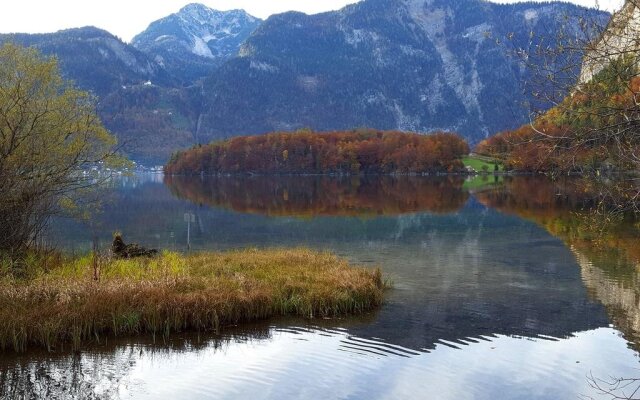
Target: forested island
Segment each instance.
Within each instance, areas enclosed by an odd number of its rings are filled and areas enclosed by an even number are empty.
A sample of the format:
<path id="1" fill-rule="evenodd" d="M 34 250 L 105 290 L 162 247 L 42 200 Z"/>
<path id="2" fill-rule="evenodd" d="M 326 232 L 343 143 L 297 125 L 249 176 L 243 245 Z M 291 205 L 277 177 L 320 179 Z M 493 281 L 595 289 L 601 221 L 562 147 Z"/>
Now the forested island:
<path id="1" fill-rule="evenodd" d="M 310 130 L 303 130 L 292 133 L 274 133 L 256 136 L 244 136 L 196 147 L 186 151 L 175 153 L 164 169 L 166 173 L 178 175 L 255 174 L 411 174 L 463 172 L 465 167 L 461 159 L 470 152 L 466 141 L 457 134 L 440 132 L 429 135 L 379 130 L 359 129 L 350 131 L 317 133 Z"/>

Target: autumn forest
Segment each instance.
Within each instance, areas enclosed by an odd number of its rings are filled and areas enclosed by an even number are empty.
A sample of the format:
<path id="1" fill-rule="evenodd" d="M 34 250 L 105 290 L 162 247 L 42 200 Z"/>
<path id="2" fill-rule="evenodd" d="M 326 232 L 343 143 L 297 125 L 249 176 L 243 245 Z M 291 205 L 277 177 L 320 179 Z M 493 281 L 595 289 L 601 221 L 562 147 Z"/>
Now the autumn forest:
<path id="1" fill-rule="evenodd" d="M 460 136 L 450 133 L 436 133 L 428 136 L 403 132 L 367 130 L 366 129 L 343 132 L 317 133 L 305 129 L 294 133 L 274 133 L 265 135 L 237 137 L 229 140 L 196 147 L 188 151 L 176 153 L 165 168 L 168 174 L 229 174 L 244 173 L 267 174 L 356 174 L 365 173 L 369 174 L 458 172 L 464 169 L 461 158 L 469 153 L 469 146 Z"/>

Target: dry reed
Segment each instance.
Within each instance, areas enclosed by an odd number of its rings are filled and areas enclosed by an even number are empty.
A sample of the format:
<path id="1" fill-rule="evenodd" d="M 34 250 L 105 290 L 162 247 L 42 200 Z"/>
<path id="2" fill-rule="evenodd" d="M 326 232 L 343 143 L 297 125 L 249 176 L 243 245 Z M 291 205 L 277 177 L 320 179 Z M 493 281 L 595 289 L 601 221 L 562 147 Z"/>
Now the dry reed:
<path id="1" fill-rule="evenodd" d="M 93 257 L 89 256 L 45 269 L 27 278 L 3 277 L 0 283 L 0 350 L 24 351 L 31 346 L 39 346 L 51 350 L 58 349 L 68 342 L 75 350 L 87 341 L 100 341 L 110 335 L 152 334 L 154 338 L 185 330 L 218 330 L 227 325 L 274 316 L 293 315 L 304 317 L 331 317 L 363 313 L 381 304 L 385 286 L 380 271 L 351 266 L 348 262 L 331 254 L 303 249 L 248 249 L 225 252 L 184 255 L 167 252 L 153 259 L 110 260 L 100 267 L 100 281 L 94 280 Z"/>

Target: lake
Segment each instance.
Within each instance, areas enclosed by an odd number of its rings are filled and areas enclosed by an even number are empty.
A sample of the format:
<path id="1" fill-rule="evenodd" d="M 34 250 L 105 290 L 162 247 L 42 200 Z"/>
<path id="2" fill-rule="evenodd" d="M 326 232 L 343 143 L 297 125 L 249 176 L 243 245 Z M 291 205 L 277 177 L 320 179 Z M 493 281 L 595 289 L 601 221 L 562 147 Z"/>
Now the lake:
<path id="1" fill-rule="evenodd" d="M 548 399 L 609 398 L 593 387 L 595 382 L 609 389 L 604 379 L 640 377 L 640 294 L 638 224 L 623 217 L 605 226 L 590 214 L 591 201 L 574 181 L 552 182 L 543 178 L 515 177 L 467 180 L 462 177 L 362 177 L 358 178 L 306 177 L 185 178 L 142 175 L 114 180 L 91 221 L 56 219 L 50 236 L 52 244 L 78 254 L 90 250 L 94 239 L 107 248 L 113 231 L 122 231 L 125 240 L 159 248 L 185 252 L 243 247 L 302 246 L 332 251 L 357 264 L 380 268 L 394 284 L 380 310 L 353 318 L 321 320 L 279 319 L 224 329 L 220 334 L 175 334 L 165 341 L 148 337 L 111 339 L 106 343 L 93 343 L 80 352 L 4 354 L 0 360 L 0 398 L 242 399 L 328 398 L 333 399 Z"/>

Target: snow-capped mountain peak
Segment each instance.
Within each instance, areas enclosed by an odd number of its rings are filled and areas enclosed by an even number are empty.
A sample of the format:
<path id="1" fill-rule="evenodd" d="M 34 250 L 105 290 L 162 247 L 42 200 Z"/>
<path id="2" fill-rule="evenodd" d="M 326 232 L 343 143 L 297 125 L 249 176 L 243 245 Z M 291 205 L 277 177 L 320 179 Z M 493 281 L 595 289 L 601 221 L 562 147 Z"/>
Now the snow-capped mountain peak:
<path id="1" fill-rule="evenodd" d="M 132 44 L 139 49 L 146 52 L 160 55 L 162 63 L 168 68 L 182 68 L 185 61 L 194 61 L 203 67 L 196 77 L 200 77 L 202 72 L 210 68 L 204 68 L 212 64 L 216 65 L 238 54 L 241 45 L 262 21 L 250 15 L 243 10 L 218 11 L 196 2 L 185 6 L 176 13 L 154 22 L 143 32 L 134 38 Z"/>

